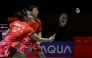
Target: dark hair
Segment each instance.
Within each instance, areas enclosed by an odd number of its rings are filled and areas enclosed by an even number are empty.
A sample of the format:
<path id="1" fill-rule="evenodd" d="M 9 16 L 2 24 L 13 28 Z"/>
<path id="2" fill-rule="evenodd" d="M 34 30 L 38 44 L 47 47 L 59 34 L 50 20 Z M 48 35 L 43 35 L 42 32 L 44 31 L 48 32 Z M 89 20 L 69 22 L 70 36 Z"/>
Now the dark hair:
<path id="1" fill-rule="evenodd" d="M 30 11 L 27 9 L 22 9 L 19 13 L 18 11 L 16 15 L 20 18 L 21 21 L 23 21 L 24 16 L 27 16 L 27 11 Z"/>
<path id="2" fill-rule="evenodd" d="M 32 11 L 34 9 L 32 8 L 37 8 L 38 10 L 38 7 L 33 5 L 29 7 L 29 10 Z"/>

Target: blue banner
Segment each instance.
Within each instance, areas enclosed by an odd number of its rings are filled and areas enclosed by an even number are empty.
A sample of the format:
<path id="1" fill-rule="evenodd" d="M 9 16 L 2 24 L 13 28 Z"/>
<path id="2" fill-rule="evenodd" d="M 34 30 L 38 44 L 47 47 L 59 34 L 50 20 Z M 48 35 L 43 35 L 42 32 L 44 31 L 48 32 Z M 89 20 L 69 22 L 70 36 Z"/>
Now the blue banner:
<path id="1" fill-rule="evenodd" d="M 44 42 L 46 43 L 41 43 L 41 45 L 42 49 L 46 56 L 48 56 L 52 57 L 50 56 L 55 57 L 53 56 L 57 57 L 55 56 L 59 57 L 61 56 L 64 57 L 69 57 L 73 56 L 74 52 L 73 53 L 74 49 L 74 43 L 72 42 Z"/>

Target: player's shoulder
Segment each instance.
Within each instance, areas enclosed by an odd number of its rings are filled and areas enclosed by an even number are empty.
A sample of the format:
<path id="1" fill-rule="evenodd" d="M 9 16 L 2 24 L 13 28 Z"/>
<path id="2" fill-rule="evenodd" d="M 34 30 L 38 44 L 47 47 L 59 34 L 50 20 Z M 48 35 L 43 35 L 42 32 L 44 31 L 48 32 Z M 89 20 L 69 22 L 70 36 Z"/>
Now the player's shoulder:
<path id="1" fill-rule="evenodd" d="M 19 21 L 15 21 L 10 23 L 10 27 L 17 23 Z"/>
<path id="2" fill-rule="evenodd" d="M 19 21 L 15 21 L 10 24 L 18 24 L 27 25 L 27 23 L 25 22 Z"/>
<path id="3" fill-rule="evenodd" d="M 11 25 L 17 22 L 18 21 L 14 21 L 10 23 Z"/>
<path id="4" fill-rule="evenodd" d="M 35 19 L 39 22 L 41 22 L 41 20 L 39 18 Z"/>
<path id="5" fill-rule="evenodd" d="M 15 23 L 27 24 L 25 23 L 27 22 L 19 21 L 15 21 Z"/>
<path id="6" fill-rule="evenodd" d="M 19 22 L 21 21 L 13 21 L 15 22 L 11 22 L 14 23 Z"/>

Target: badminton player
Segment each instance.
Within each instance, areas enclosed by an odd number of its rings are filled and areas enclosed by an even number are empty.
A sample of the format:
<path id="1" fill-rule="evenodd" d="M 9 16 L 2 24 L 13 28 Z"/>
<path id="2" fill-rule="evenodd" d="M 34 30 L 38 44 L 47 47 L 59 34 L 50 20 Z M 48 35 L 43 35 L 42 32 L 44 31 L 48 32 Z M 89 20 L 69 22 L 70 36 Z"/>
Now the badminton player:
<path id="1" fill-rule="evenodd" d="M 26 23 L 29 23 L 29 19 L 30 20 L 32 16 L 30 15 L 30 11 L 26 9 L 24 9 L 20 12 L 20 16 L 19 14 L 21 21 L 15 21 L 11 23 L 8 31 L 4 39 L 0 41 L 0 58 L 26 58 L 25 54 L 24 54 L 21 52 L 15 49 L 15 46 L 20 42 L 21 42 L 24 37 L 29 34 L 29 36 L 33 38 L 33 39 L 38 41 L 41 42 L 46 42 L 53 41 L 54 40 L 54 36 L 51 36 L 51 37 L 47 39 L 39 37 L 31 27 L 28 27 L 30 26 Z"/>

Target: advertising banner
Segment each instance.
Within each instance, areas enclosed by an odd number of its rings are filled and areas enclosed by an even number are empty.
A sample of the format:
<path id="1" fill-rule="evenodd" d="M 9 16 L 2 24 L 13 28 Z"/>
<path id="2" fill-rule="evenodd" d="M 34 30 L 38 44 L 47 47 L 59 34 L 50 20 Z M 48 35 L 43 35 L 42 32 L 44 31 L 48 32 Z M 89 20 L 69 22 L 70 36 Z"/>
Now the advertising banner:
<path id="1" fill-rule="evenodd" d="M 72 42 L 44 42 L 46 43 L 41 43 L 42 50 L 43 50 L 46 56 L 53 56 L 51 57 L 56 56 L 54 57 L 58 56 L 61 56 L 66 57 L 66 56 L 70 57 L 73 56 L 74 52 L 73 53 L 74 49 L 74 43 Z"/>

